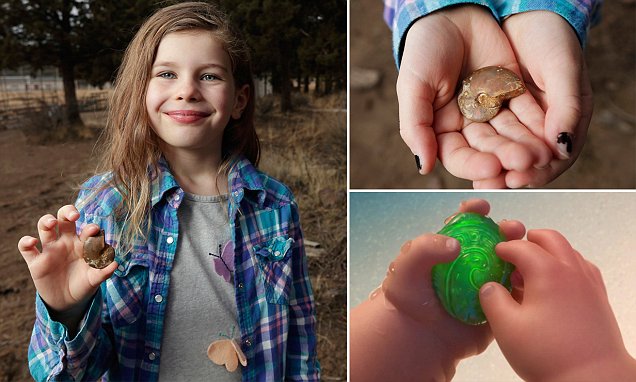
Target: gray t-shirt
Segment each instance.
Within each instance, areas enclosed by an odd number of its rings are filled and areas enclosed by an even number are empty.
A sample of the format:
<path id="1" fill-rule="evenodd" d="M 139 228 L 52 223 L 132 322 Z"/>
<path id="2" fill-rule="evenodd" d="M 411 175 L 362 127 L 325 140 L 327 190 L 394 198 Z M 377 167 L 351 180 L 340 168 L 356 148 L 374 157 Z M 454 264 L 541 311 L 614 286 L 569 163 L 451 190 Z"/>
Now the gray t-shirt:
<path id="1" fill-rule="evenodd" d="M 214 364 L 207 356 L 207 347 L 214 341 L 226 338 L 219 333 L 229 337 L 240 338 L 240 331 L 238 326 L 233 279 L 228 282 L 215 270 L 214 259 L 218 260 L 224 247 L 231 239 L 228 217 L 228 196 L 200 196 L 186 193 L 178 210 L 179 228 L 179 237 L 172 270 L 166 308 L 159 379 L 165 381 L 241 381 L 241 365 L 232 373 L 228 372 L 225 367 Z M 224 265 L 220 262 L 216 267 Z"/>

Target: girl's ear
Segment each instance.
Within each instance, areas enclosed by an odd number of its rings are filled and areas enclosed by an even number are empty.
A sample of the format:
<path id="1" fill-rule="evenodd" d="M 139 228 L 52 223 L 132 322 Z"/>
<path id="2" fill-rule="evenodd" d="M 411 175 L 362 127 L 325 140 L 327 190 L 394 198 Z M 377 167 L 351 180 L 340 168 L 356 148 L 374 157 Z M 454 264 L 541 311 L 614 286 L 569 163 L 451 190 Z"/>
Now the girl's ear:
<path id="1" fill-rule="evenodd" d="M 234 107 L 232 111 L 232 119 L 240 119 L 242 113 L 247 105 L 250 95 L 250 88 L 247 84 L 240 87 L 242 88 L 237 89 Z"/>

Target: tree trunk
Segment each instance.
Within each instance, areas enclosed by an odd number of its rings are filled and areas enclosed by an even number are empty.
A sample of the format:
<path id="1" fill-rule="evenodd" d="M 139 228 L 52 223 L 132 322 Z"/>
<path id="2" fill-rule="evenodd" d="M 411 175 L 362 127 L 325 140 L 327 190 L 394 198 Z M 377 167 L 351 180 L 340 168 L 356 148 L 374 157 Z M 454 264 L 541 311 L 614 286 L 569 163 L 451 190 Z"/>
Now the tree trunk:
<path id="1" fill-rule="evenodd" d="M 320 95 L 320 75 L 317 71 L 315 78 L 315 86 L 314 93 L 316 96 Z"/>
<path id="2" fill-rule="evenodd" d="M 64 115 L 64 125 L 70 132 L 74 133 L 78 132 L 83 125 L 82 121 L 80 117 L 78 104 L 76 95 L 74 67 L 75 66 L 73 50 L 69 41 L 71 32 L 70 18 L 71 4 L 69 0 L 64 0 L 64 4 L 62 14 L 62 32 L 60 40 L 60 65 L 59 69 L 62 76 L 65 100 Z"/>
<path id="3" fill-rule="evenodd" d="M 325 95 L 328 95 L 332 93 L 333 85 L 333 80 L 331 75 L 327 75 L 325 79 L 325 89 L 324 91 Z"/>
<path id="4" fill-rule="evenodd" d="M 281 112 L 285 113 L 292 110 L 291 93 L 291 76 L 290 72 L 289 61 L 285 55 L 286 50 L 281 48 L 281 55 L 280 59 L 281 67 L 280 79 L 281 103 Z"/>
<path id="5" fill-rule="evenodd" d="M 80 117 L 75 85 L 74 65 L 69 62 L 62 61 L 60 71 L 62 76 L 65 102 L 64 115 L 64 121 L 67 126 L 72 128 L 83 125 L 82 121 Z"/>

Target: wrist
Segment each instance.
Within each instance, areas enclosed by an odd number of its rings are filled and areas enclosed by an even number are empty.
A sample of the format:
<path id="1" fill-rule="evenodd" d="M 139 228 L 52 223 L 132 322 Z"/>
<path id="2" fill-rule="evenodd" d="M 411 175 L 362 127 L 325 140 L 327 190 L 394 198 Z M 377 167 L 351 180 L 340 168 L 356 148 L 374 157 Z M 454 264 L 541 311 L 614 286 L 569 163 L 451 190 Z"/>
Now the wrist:
<path id="1" fill-rule="evenodd" d="M 605 380 L 610 381 L 621 381 L 636 380 L 636 360 L 629 355 L 625 350 L 618 355 L 605 357 L 595 362 L 583 362 L 559 373 L 553 377 L 544 379 L 547 381 L 582 381 L 580 382 Z"/>
<path id="2" fill-rule="evenodd" d="M 79 330 L 79 324 L 84 317 L 94 298 L 94 294 L 86 299 L 64 310 L 57 310 L 52 308 L 46 301 L 42 300 L 48 312 L 51 319 L 62 324 L 67 328 L 67 337 L 73 339 Z"/>
<path id="3" fill-rule="evenodd" d="M 452 349 L 447 347 L 448 343 L 440 339 L 434 331 L 432 323 L 427 324 L 416 320 L 387 301 L 383 293 L 379 292 L 373 299 L 365 301 L 351 311 L 350 339 L 351 379 L 368 381 L 405 380 L 450 380 L 455 373 L 456 362 Z"/>

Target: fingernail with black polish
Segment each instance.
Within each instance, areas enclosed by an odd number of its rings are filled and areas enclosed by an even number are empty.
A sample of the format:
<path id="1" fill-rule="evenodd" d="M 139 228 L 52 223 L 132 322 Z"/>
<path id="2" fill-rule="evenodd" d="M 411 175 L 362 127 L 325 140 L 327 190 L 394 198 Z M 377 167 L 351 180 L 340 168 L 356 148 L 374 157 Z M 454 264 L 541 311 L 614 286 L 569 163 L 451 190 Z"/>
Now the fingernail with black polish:
<path id="1" fill-rule="evenodd" d="M 419 172 L 422 168 L 419 156 L 417 155 L 415 155 L 415 161 Z"/>
<path id="2" fill-rule="evenodd" d="M 557 147 L 559 152 L 564 159 L 569 159 L 572 151 L 573 142 L 573 135 L 569 133 L 563 132 L 557 136 Z"/>

